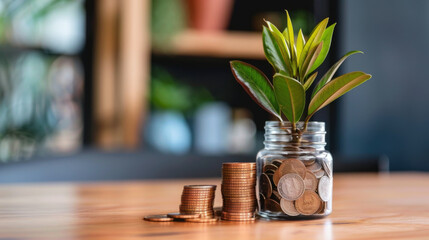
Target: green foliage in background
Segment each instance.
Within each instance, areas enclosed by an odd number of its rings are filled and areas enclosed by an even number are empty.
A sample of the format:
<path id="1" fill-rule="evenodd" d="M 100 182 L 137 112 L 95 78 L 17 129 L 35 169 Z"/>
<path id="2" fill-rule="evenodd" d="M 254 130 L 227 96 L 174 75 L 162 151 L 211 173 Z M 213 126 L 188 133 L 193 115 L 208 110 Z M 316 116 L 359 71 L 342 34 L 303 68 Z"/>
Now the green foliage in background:
<path id="1" fill-rule="evenodd" d="M 262 32 L 264 52 L 267 60 L 271 64 L 275 71 L 272 82 L 258 69 L 250 64 L 239 61 L 231 61 L 231 68 L 234 76 L 247 92 L 260 106 L 283 122 L 283 116 L 292 123 L 294 132 L 304 132 L 310 119 L 316 112 L 355 87 L 370 79 L 371 75 L 359 71 L 349 73 L 333 78 L 340 65 L 351 55 L 363 52 L 357 51 L 352 51 L 346 54 L 325 73 L 320 79 L 316 81 L 318 74 L 317 69 L 324 61 L 330 49 L 333 34 L 336 23 L 328 26 L 328 17 L 320 22 L 313 30 L 306 40 L 303 34 L 303 30 L 299 29 L 296 39 L 294 28 L 288 12 L 286 11 L 287 19 L 286 28 L 282 31 L 267 20 Z M 295 125 L 300 119 L 304 120 L 304 128 L 298 131 Z M 306 103 L 306 94 L 312 96 L 310 102 Z M 316 83 L 310 95 L 311 86 Z"/>
<path id="2" fill-rule="evenodd" d="M 180 112 L 185 114 L 190 112 L 205 103 L 213 101 L 213 97 L 208 90 L 204 88 L 192 87 L 178 81 L 168 72 L 161 68 L 154 68 L 152 71 L 151 90 L 150 95 L 150 101 L 154 109 L 159 110 L 170 110 Z"/>
<path id="3" fill-rule="evenodd" d="M 151 5 L 151 37 L 153 47 L 160 51 L 165 50 L 170 46 L 170 41 L 173 36 L 186 28 L 186 13 L 183 1 L 179 0 L 152 0 Z"/>

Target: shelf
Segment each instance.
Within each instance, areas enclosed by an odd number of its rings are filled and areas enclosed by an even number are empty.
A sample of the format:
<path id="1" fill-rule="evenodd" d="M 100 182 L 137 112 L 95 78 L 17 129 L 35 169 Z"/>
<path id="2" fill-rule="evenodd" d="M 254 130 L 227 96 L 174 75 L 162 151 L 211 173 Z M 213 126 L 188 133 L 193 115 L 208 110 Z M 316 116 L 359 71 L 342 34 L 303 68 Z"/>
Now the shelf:
<path id="1" fill-rule="evenodd" d="M 244 32 L 238 32 L 228 31 L 212 33 L 205 33 L 193 30 L 187 30 L 175 36 L 172 41 L 172 45 L 166 50 L 162 50 L 154 49 L 155 54 L 170 55 L 201 56 L 206 57 L 235 58 L 258 59 L 265 59 L 262 44 L 262 37 L 260 33 Z"/>
<path id="2" fill-rule="evenodd" d="M 39 46 L 23 45 L 4 44 L 0 44 L 0 53 L 5 54 L 17 54 L 29 52 L 37 52 L 42 53 L 47 55 L 58 56 L 69 56 L 73 57 L 78 56 L 79 53 L 69 53 L 56 51 L 51 49 Z"/>

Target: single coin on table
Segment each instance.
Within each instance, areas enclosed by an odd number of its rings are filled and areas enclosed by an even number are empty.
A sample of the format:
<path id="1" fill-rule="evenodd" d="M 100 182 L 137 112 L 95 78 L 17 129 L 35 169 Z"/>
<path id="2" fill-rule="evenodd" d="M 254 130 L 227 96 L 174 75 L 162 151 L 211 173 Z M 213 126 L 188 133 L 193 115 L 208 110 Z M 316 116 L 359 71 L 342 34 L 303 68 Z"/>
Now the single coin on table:
<path id="1" fill-rule="evenodd" d="M 303 179 L 304 181 L 305 189 L 308 190 L 316 191 L 318 186 L 318 181 L 316 177 L 312 172 L 308 171 L 307 172 L 304 179 Z"/>
<path id="2" fill-rule="evenodd" d="M 326 202 L 330 200 L 331 199 L 332 189 L 332 183 L 329 177 L 325 176 L 324 175 L 321 179 L 320 177 L 318 188 L 318 192 L 321 199 Z"/>
<path id="3" fill-rule="evenodd" d="M 174 213 L 170 213 L 166 215 L 168 216 L 168 217 L 176 219 L 183 219 L 198 218 L 202 215 L 198 213 L 199 214 L 190 214 Z"/>
<path id="4" fill-rule="evenodd" d="M 148 221 L 159 222 L 170 222 L 174 220 L 174 218 L 168 217 L 168 216 L 164 214 L 161 214 L 157 215 L 149 215 L 144 217 L 144 220 Z"/>
<path id="5" fill-rule="evenodd" d="M 272 185 L 270 180 L 267 174 L 263 173 L 262 173 L 260 177 L 260 190 L 263 195 L 267 198 L 271 198 L 270 197 L 272 193 Z"/>
<path id="6" fill-rule="evenodd" d="M 295 202 L 295 207 L 298 212 L 304 215 L 311 215 L 316 213 L 319 209 L 322 202 L 321 201 L 320 197 L 315 192 L 310 190 L 306 190 L 302 196 L 298 199 Z"/>
<path id="7" fill-rule="evenodd" d="M 289 201 L 285 199 L 281 199 L 280 206 L 284 213 L 290 216 L 298 216 L 300 214 L 296 209 L 293 201 Z"/>
<path id="8" fill-rule="evenodd" d="M 288 173 L 281 177 L 281 178 L 278 183 L 278 191 L 281 197 L 286 199 L 287 200 L 292 201 L 298 199 L 303 194 L 305 189 L 304 180 L 298 174 L 294 173 Z"/>

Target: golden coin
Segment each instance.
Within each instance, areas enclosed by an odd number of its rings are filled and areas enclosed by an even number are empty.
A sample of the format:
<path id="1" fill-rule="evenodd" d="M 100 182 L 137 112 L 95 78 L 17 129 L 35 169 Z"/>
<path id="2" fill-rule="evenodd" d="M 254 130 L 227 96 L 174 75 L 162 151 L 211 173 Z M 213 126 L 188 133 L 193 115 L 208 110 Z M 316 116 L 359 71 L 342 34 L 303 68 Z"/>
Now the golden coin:
<path id="1" fill-rule="evenodd" d="M 300 214 L 296 209 L 293 201 L 289 201 L 285 199 L 281 199 L 280 204 L 281 208 L 285 214 L 289 215 L 290 216 L 298 216 Z"/>
<path id="2" fill-rule="evenodd" d="M 327 203 L 322 201 L 319 208 L 316 213 L 323 214 L 324 214 L 326 204 Z"/>
<path id="3" fill-rule="evenodd" d="M 278 169 L 274 175 L 275 178 L 279 178 L 279 179 L 274 179 L 276 186 L 278 186 L 278 181 L 284 175 L 290 173 L 294 173 L 298 174 L 301 178 L 304 178 L 307 170 L 305 166 L 300 160 L 294 159 L 285 159 L 282 164 Z M 278 171 L 280 175 L 276 176 L 276 174 Z"/>
<path id="4" fill-rule="evenodd" d="M 332 183 L 329 177 L 325 176 L 324 176 L 320 178 L 318 186 L 318 192 L 321 199 L 326 202 L 330 200 L 331 199 L 332 191 Z"/>
<path id="5" fill-rule="evenodd" d="M 159 222 L 170 222 L 174 220 L 173 218 L 169 217 L 166 215 L 149 215 L 144 217 L 144 220 L 148 221 Z"/>
<path id="6" fill-rule="evenodd" d="M 298 212 L 304 215 L 311 215 L 315 213 L 319 210 L 321 202 L 321 200 L 317 194 L 313 191 L 309 190 L 306 190 L 302 196 L 298 199 L 295 202 L 295 207 Z"/>
<path id="7" fill-rule="evenodd" d="M 268 199 L 267 201 L 266 199 L 265 205 L 265 209 L 270 211 L 273 212 L 281 212 L 282 210 L 280 204 L 272 199 Z"/>
<path id="8" fill-rule="evenodd" d="M 271 198 L 270 197 L 272 193 L 272 185 L 270 180 L 267 174 L 263 173 L 262 173 L 260 177 L 260 190 L 263 195 L 267 198 Z"/>
<path id="9" fill-rule="evenodd" d="M 170 213 L 166 215 L 168 216 L 168 217 L 176 219 L 184 219 L 195 218 L 199 218 L 200 216 L 200 214 L 190 214 L 174 213 Z"/>
<path id="10" fill-rule="evenodd" d="M 304 185 L 306 190 L 309 190 L 316 191 L 316 190 L 318 186 L 318 181 L 316 177 L 312 172 L 308 171 L 307 172 L 305 178 L 303 179 L 304 181 Z"/>
<path id="11" fill-rule="evenodd" d="M 218 220 L 218 218 L 192 218 L 190 219 L 185 219 L 186 222 L 203 223 L 210 223 L 217 222 Z"/>
<path id="12" fill-rule="evenodd" d="M 320 170 L 322 169 L 322 165 L 319 162 L 315 161 L 314 163 L 308 166 L 307 165 L 307 169 L 311 171 L 311 172 L 315 172 Z"/>
<path id="13" fill-rule="evenodd" d="M 278 169 L 274 172 L 273 177 L 273 182 L 272 182 L 276 187 L 279 180 L 282 176 L 281 170 L 279 169 Z"/>
<path id="14" fill-rule="evenodd" d="M 286 174 L 282 177 L 281 178 L 278 183 L 278 191 L 281 197 L 286 199 L 287 200 L 292 201 L 298 199 L 303 194 L 305 189 L 304 180 L 298 174 L 294 173 L 290 173 Z"/>

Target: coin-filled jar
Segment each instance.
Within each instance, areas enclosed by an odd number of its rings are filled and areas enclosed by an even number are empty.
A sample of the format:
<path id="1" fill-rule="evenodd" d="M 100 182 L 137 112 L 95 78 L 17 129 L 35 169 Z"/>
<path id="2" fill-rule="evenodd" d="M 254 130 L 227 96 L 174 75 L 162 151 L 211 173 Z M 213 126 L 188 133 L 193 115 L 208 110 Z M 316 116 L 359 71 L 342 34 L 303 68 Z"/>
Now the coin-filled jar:
<path id="1" fill-rule="evenodd" d="M 332 211 L 332 194 L 333 172 L 332 155 L 325 148 L 325 124 L 322 122 L 309 122 L 305 131 L 292 131 L 292 126 L 290 122 L 267 121 L 265 127 L 265 139 L 264 143 L 265 147 L 257 155 L 257 185 L 258 215 L 264 218 L 283 219 L 297 219 L 321 217 L 329 215 Z M 303 129 L 303 122 L 298 122 L 295 129 Z"/>

